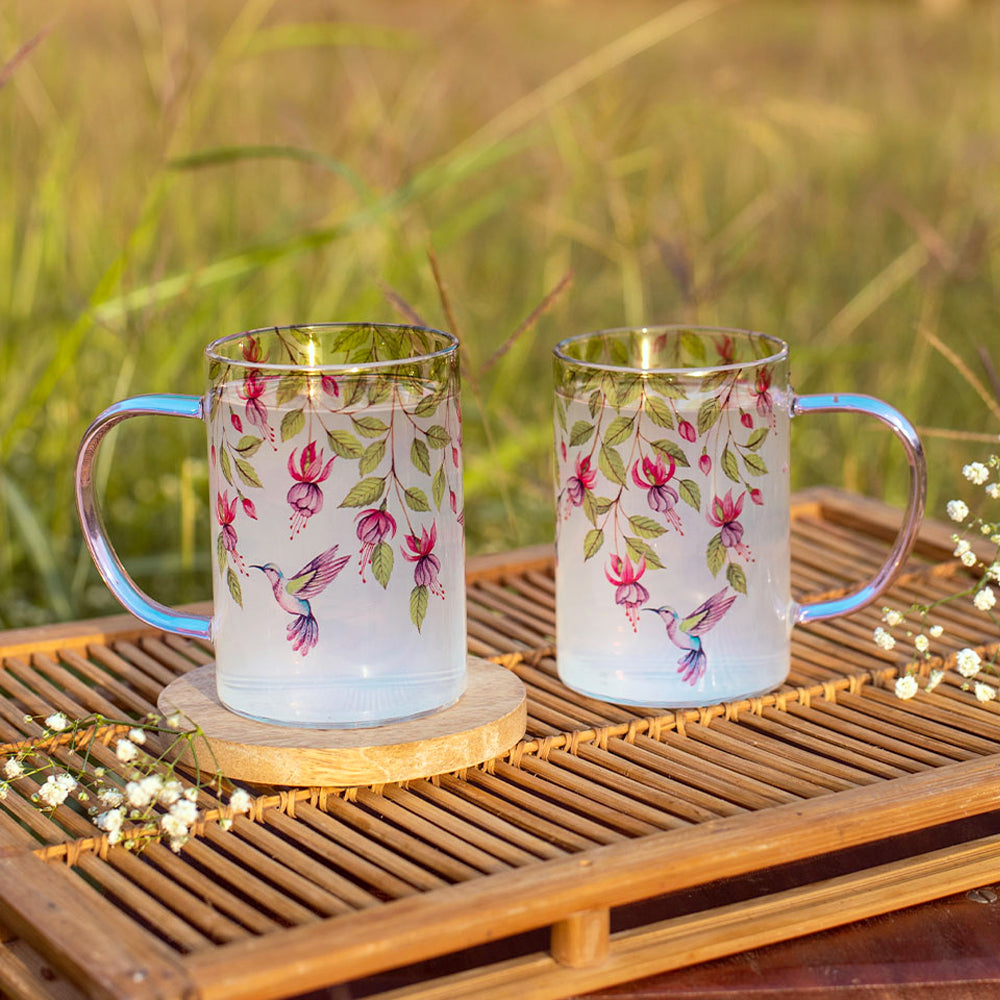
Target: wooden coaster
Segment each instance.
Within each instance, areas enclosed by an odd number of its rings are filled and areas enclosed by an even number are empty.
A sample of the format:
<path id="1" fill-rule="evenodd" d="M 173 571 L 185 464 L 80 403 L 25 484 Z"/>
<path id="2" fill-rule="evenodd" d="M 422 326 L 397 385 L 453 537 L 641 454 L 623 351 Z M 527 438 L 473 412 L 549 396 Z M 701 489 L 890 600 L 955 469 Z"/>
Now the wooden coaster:
<path id="1" fill-rule="evenodd" d="M 230 779 L 260 783 L 299 786 L 349 786 L 387 783 L 454 771 L 500 755 L 522 739 L 526 725 L 526 694 L 521 679 L 500 665 L 469 656 L 467 690 L 455 705 L 419 719 L 371 728 L 327 730 L 278 726 L 244 718 L 223 706 L 216 692 L 214 665 L 199 667 L 169 684 L 159 695 L 158 708 L 165 715 L 179 710 L 203 730 L 210 754 L 202 746 L 197 753 L 202 768 L 216 767 Z"/>

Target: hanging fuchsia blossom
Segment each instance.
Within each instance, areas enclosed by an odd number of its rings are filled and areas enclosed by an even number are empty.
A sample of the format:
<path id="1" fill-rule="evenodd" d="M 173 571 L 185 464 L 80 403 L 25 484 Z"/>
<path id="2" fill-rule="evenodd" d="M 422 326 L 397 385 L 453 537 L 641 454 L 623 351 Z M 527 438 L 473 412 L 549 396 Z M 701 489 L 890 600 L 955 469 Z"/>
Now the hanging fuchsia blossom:
<path id="1" fill-rule="evenodd" d="M 243 497 L 241 501 L 245 513 L 253 520 L 257 520 L 257 515 L 255 506 L 249 498 Z"/>
<path id="2" fill-rule="evenodd" d="M 252 336 L 248 336 L 242 343 L 242 352 L 245 360 L 251 362 L 258 362 L 262 360 L 262 352 L 260 343 L 256 337 Z"/>
<path id="3" fill-rule="evenodd" d="M 756 410 L 760 416 L 767 420 L 769 426 L 773 429 L 775 425 L 775 419 L 773 409 L 773 400 L 771 394 L 772 373 L 770 368 L 764 367 L 758 372 L 754 388 L 752 393 L 756 400 Z"/>
<path id="4" fill-rule="evenodd" d="M 328 374 L 324 374 L 321 379 L 321 386 L 324 393 L 333 397 L 339 397 L 340 393 L 338 382 L 334 377 Z"/>
<path id="5" fill-rule="evenodd" d="M 697 431 L 693 424 L 689 421 L 685 420 L 681 420 L 678 424 L 678 433 L 688 442 L 693 443 L 697 437 Z"/>
<path id="6" fill-rule="evenodd" d="M 703 452 L 699 459 L 698 463 L 700 471 L 706 476 L 710 473 L 712 466 L 712 458 L 705 452 Z"/>
<path id="7" fill-rule="evenodd" d="M 243 427 L 242 422 L 238 414 L 234 412 L 232 412 L 230 417 L 232 425 L 237 432 L 242 433 Z"/>
<path id="8" fill-rule="evenodd" d="M 324 467 L 322 459 L 323 454 L 321 449 L 317 457 L 315 441 L 311 441 L 303 449 L 296 469 L 294 448 L 288 459 L 288 471 L 296 483 L 288 490 L 287 501 L 292 508 L 291 521 L 292 538 L 304 527 L 307 520 L 322 509 L 324 499 L 322 491 L 317 484 L 326 480 L 336 457 L 331 457 Z"/>
<path id="9" fill-rule="evenodd" d="M 710 511 L 707 516 L 709 523 L 721 529 L 720 536 L 723 546 L 746 559 L 750 559 L 750 550 L 742 541 L 744 530 L 738 519 L 742 513 L 745 491 L 734 502 L 731 488 L 723 498 L 716 495 L 713 500 Z"/>
<path id="10" fill-rule="evenodd" d="M 370 565 L 374 549 L 388 537 L 394 537 L 397 527 L 395 519 L 384 509 L 369 508 L 360 512 L 356 519 L 358 522 L 356 532 L 362 547 L 359 560 L 361 578 L 364 583 L 366 566 Z"/>
<path id="11" fill-rule="evenodd" d="M 433 554 L 432 550 L 437 538 L 436 523 L 432 522 L 430 533 L 423 527 L 419 540 L 414 533 L 403 536 L 408 549 L 400 550 L 406 560 L 414 563 L 414 581 L 417 586 L 425 586 L 434 594 L 443 598 L 445 594 L 444 588 L 438 578 L 441 566 L 439 559 Z"/>
<path id="12" fill-rule="evenodd" d="M 255 370 L 250 370 L 238 391 L 241 398 L 246 400 L 245 414 L 248 422 L 259 430 L 261 434 L 274 444 L 274 430 L 269 426 L 267 409 L 261 398 L 265 391 L 265 385 Z"/>
<path id="13" fill-rule="evenodd" d="M 646 569 L 646 563 L 643 556 L 634 568 L 627 555 L 624 559 L 617 555 L 611 555 L 609 568 L 605 568 L 605 577 L 616 587 L 615 600 L 618 605 L 625 606 L 627 618 L 636 632 L 639 608 L 649 600 L 649 592 L 639 581 Z"/>
<path id="14" fill-rule="evenodd" d="M 665 466 L 662 456 L 658 455 L 655 461 L 645 456 L 641 461 L 642 473 L 639 472 L 640 461 L 636 460 L 632 468 L 632 478 L 634 483 L 647 492 L 647 503 L 652 510 L 662 514 L 679 533 L 683 534 L 681 520 L 674 507 L 680 497 L 677 491 L 667 483 L 673 478 L 676 468 L 676 463 L 672 456 L 668 456 L 669 468 Z"/>
<path id="15" fill-rule="evenodd" d="M 217 498 L 216 516 L 220 526 L 220 536 L 223 547 L 233 560 L 242 573 L 246 572 L 244 561 L 237 550 L 238 538 L 233 524 L 236 514 L 238 497 L 234 497 L 230 503 L 228 496 L 228 491 L 223 491 Z"/>
<path id="16" fill-rule="evenodd" d="M 582 505 L 586 491 L 592 490 L 595 484 L 597 473 L 591 468 L 590 457 L 580 454 L 576 459 L 574 476 L 569 477 L 566 484 L 566 496 L 570 505 L 577 507 Z"/>

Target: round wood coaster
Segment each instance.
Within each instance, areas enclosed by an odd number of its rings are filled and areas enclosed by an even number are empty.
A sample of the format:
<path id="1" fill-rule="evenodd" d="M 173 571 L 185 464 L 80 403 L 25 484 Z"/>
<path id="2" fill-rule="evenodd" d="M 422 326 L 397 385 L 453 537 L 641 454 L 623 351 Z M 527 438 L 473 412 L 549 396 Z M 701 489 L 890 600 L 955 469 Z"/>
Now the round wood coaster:
<path id="1" fill-rule="evenodd" d="M 388 783 L 453 771 L 483 762 L 510 749 L 524 734 L 526 723 L 526 694 L 521 679 L 503 667 L 470 655 L 466 691 L 456 704 L 431 715 L 403 722 L 371 728 L 327 730 L 278 726 L 249 719 L 229 711 L 217 698 L 214 665 L 199 667 L 169 684 L 158 697 L 158 708 L 164 715 L 180 711 L 202 729 L 217 768 L 228 778 L 250 782 L 297 786 L 349 786 Z M 197 753 L 201 767 L 213 767 L 212 758 L 202 746 Z"/>

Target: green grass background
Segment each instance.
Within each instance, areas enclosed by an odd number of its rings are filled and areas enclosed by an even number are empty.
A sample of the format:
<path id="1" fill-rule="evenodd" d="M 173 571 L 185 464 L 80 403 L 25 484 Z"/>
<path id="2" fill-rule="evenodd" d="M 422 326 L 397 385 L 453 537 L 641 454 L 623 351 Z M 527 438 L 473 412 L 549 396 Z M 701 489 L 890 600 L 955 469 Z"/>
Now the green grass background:
<path id="1" fill-rule="evenodd" d="M 454 2 L 195 0 L 7 0 L 0 8 L 0 479 L 0 626 L 17 626 L 116 609 L 81 542 L 73 498 L 75 448 L 89 420 L 113 400 L 143 391 L 201 392 L 203 344 L 220 335 L 274 323 L 400 319 L 400 299 L 432 326 L 453 327 L 463 341 L 467 531 L 471 554 L 552 539 L 550 349 L 563 336 L 605 326 L 679 321 L 751 327 L 789 340 L 798 392 L 849 390 L 877 394 L 906 412 L 923 430 L 931 467 L 931 512 L 959 491 L 960 463 L 987 453 L 1000 423 L 991 377 L 1000 359 L 1000 7 L 997 3 L 762 0 L 758 2 Z M 111 534 L 135 578 L 164 602 L 210 595 L 207 476 L 203 430 L 192 422 L 147 419 L 117 430 L 102 468 Z M 794 424 L 794 487 L 830 482 L 902 503 L 906 463 L 887 433 L 856 419 L 817 416 Z M 524 322 L 569 272 L 572 278 L 533 322 Z"/>

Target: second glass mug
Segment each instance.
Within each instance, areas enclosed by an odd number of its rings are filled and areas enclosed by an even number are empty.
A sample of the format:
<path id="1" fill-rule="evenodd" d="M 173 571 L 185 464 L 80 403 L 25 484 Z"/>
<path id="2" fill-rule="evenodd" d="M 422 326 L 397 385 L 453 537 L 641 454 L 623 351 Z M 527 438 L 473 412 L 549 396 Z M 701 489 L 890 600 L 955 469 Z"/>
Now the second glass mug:
<path id="1" fill-rule="evenodd" d="M 120 401 L 102 413 L 85 433 L 77 461 L 77 500 L 86 541 L 104 581 L 129 612 L 156 628 L 215 642 L 217 692 L 224 706 L 247 717 L 278 724 L 322 728 L 375 726 L 427 714 L 458 701 L 466 682 L 466 626 L 458 341 L 450 334 L 416 327 L 357 323 L 268 328 L 221 338 L 205 348 L 208 382 L 205 396 L 151 395 Z M 93 468 L 100 441 L 117 422 L 144 413 L 203 419 L 207 426 L 212 517 L 214 614 L 210 617 L 174 611 L 150 599 L 130 579 L 107 538 L 94 492 Z"/>
<path id="2" fill-rule="evenodd" d="M 555 347 L 555 402 L 557 541 L 556 594 L 557 667 L 562 682 L 579 692 L 608 701 L 641 706 L 681 708 L 756 697 L 780 685 L 789 674 L 791 626 L 851 613 L 872 601 L 894 580 L 910 551 L 923 511 L 926 488 L 925 457 L 913 426 L 885 402 L 857 394 L 795 395 L 789 384 L 788 345 L 777 338 L 742 330 L 664 326 L 600 331 L 566 339 Z M 790 593 L 789 435 L 791 417 L 818 412 L 860 412 L 886 423 L 904 445 L 910 468 L 909 502 L 896 543 L 874 579 L 843 598 L 797 604 Z"/>

